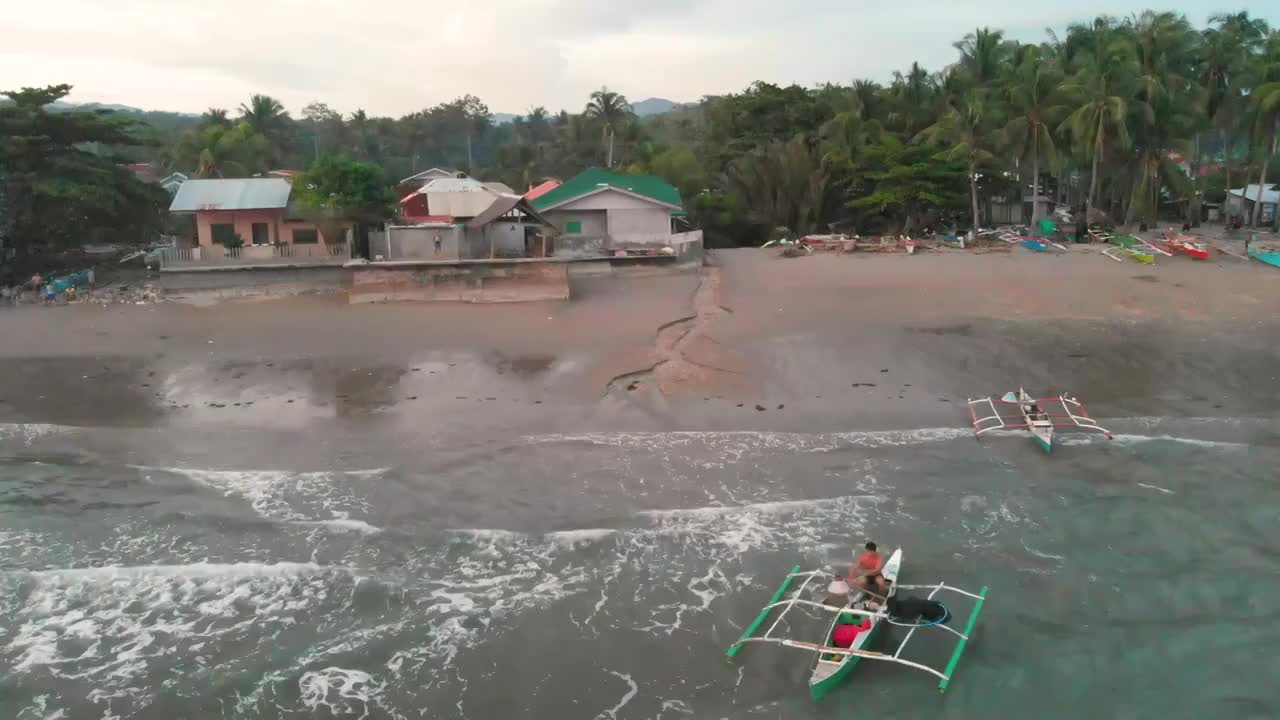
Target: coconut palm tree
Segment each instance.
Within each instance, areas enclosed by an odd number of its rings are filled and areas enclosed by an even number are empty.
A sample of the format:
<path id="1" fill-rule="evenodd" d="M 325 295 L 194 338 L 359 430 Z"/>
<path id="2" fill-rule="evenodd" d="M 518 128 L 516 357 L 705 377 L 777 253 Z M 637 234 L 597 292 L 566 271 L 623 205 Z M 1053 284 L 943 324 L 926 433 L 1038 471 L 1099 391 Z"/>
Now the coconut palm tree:
<path id="1" fill-rule="evenodd" d="M 271 162 L 275 162 L 279 155 L 279 150 L 291 120 L 288 113 L 279 101 L 266 95 L 253 94 L 248 103 L 242 103 L 239 108 L 241 122 L 245 123 L 255 133 L 267 139 L 270 147 L 269 154 Z"/>
<path id="2" fill-rule="evenodd" d="M 210 107 L 200 116 L 200 125 L 205 126 L 212 125 L 229 126 L 231 123 L 227 109 Z"/>
<path id="3" fill-rule="evenodd" d="M 1133 139 L 1133 164 L 1127 169 L 1132 183 L 1125 216 L 1126 223 L 1130 223 L 1143 211 L 1147 223 L 1154 223 L 1162 187 L 1168 187 L 1194 207 L 1195 196 L 1181 169 L 1169 159 L 1170 150 L 1178 149 L 1191 156 L 1188 140 L 1194 136 L 1198 118 L 1203 117 L 1198 89 L 1193 78 L 1194 43 L 1198 39 L 1185 17 L 1172 13 L 1158 13 L 1147 10 L 1136 16 L 1131 24 L 1138 73 L 1136 77 L 1137 91 L 1129 103 L 1130 123 Z"/>
<path id="4" fill-rule="evenodd" d="M 1059 127 L 1069 132 L 1082 156 L 1088 157 L 1091 164 L 1089 191 L 1086 197 L 1086 216 L 1091 215 L 1098 196 L 1098 168 L 1108 141 L 1125 148 L 1129 143 L 1128 113 L 1133 91 L 1133 78 L 1138 72 L 1132 43 L 1126 38 L 1117 36 L 1112 26 L 1095 24 L 1088 42 L 1079 42 L 1073 49 L 1076 71 L 1060 88 L 1070 113 Z M 1072 38 L 1069 34 L 1066 46 L 1072 48 Z"/>
<path id="5" fill-rule="evenodd" d="M 613 164 L 615 134 L 621 123 L 631 116 L 633 111 L 625 96 L 602 87 L 600 90 L 592 92 L 584 112 L 587 117 L 602 123 L 607 145 L 606 167 L 612 168 Z"/>
<path id="6" fill-rule="evenodd" d="M 1008 107 L 1011 117 L 1004 130 L 1006 138 L 1020 158 L 1029 156 L 1032 168 L 1032 184 L 1033 206 L 1031 222 L 1034 226 L 1040 218 L 1041 203 L 1036 200 L 1040 193 L 1040 171 L 1042 158 L 1047 159 L 1055 173 L 1059 166 L 1053 128 L 1057 126 L 1063 109 L 1056 101 L 1055 95 L 1062 80 L 1061 70 L 1051 56 L 1039 46 L 1030 45 L 1022 48 L 1016 63 L 1010 66 L 1004 79 Z"/>
<path id="7" fill-rule="evenodd" d="M 822 215 L 827 197 L 829 174 L 825 163 L 802 136 L 785 143 L 774 141 L 738 158 L 729 165 L 725 179 L 727 187 L 741 202 L 753 221 L 771 228 L 783 227 L 799 235 L 806 234 L 815 228 Z"/>
<path id="8" fill-rule="evenodd" d="M 994 160 L 994 136 L 992 132 L 990 107 L 986 104 L 985 93 L 975 87 L 959 102 L 953 104 L 934 124 L 922 132 L 917 138 L 942 147 L 935 159 L 964 163 L 967 169 L 972 207 L 973 232 L 977 234 L 979 227 L 979 209 L 977 185 L 980 169 Z"/>
<path id="9" fill-rule="evenodd" d="M 1003 39 L 1003 31 L 982 27 L 952 45 L 961 53 L 959 65 L 961 71 L 970 84 L 977 87 L 983 87 L 994 84 L 998 79 L 1008 50 Z"/>
<path id="10" fill-rule="evenodd" d="M 1280 139 L 1280 30 L 1268 36 L 1265 50 L 1255 59 L 1253 71 L 1255 86 L 1250 95 L 1250 102 L 1255 130 L 1262 157 L 1261 168 L 1258 177 L 1258 194 L 1254 203 L 1250 226 L 1256 228 L 1260 218 L 1262 196 L 1271 158 L 1277 153 L 1277 144 Z"/>

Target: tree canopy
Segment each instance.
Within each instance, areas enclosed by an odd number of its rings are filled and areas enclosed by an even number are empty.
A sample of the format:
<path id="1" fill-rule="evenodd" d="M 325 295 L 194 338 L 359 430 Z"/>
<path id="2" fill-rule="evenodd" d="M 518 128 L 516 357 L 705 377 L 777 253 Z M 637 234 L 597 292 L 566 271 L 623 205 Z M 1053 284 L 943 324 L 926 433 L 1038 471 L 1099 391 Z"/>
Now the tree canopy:
<path id="1" fill-rule="evenodd" d="M 139 145 L 138 121 L 118 117 L 106 110 L 55 112 L 49 107 L 70 92 L 69 84 L 39 88 L 27 88 L 2 93 L 11 101 L 0 106 L 0 232 L 20 262 L 37 253 L 60 249 L 89 240 L 144 240 L 159 229 L 168 196 L 157 186 L 142 183 L 125 165 Z"/>
<path id="2" fill-rule="evenodd" d="M 914 62 L 884 82 L 865 80 L 807 88 L 756 82 L 739 92 L 709 96 L 656 116 L 637 117 L 625 96 L 604 86 L 588 96 L 578 113 L 535 107 L 506 122 L 496 118 L 482 100 L 469 94 L 392 119 L 315 101 L 291 116 L 278 100 L 255 94 L 233 111 L 214 107 L 181 127 L 127 128 L 103 113 L 79 112 L 67 120 L 39 110 L 43 97 L 60 98 L 57 88 L 36 91 L 4 110 L 18 137 L 57 136 L 65 122 L 77 129 L 56 153 L 20 139 L 6 144 L 8 203 L 22 206 L 5 222 L 38 223 L 34 214 L 56 214 L 58 186 L 105 222 L 121 221 L 106 209 L 131 205 L 120 188 L 93 191 L 80 179 L 119 173 L 108 156 L 144 141 L 147 159 L 164 169 L 201 177 L 249 177 L 274 169 L 332 170 L 326 159 L 337 155 L 381 170 L 386 184 L 432 167 L 452 168 L 523 190 L 551 177 L 566 179 L 591 166 L 665 177 L 680 188 L 691 218 L 714 244 L 757 244 L 779 225 L 798 231 L 898 232 L 926 226 L 959 228 L 992 224 L 997 203 L 1018 205 L 1033 194 L 1104 215 L 1117 222 L 1199 221 L 1204 202 L 1222 203 L 1229 188 L 1278 179 L 1280 163 L 1272 162 L 1280 136 L 1280 34 L 1247 12 L 1214 15 L 1200 29 L 1176 12 L 1148 11 L 1124 18 L 1099 16 L 1033 43 L 1014 42 L 998 28 L 977 27 L 955 42 L 955 63 L 934 71 Z M 59 157 L 39 171 L 73 185 L 39 184 L 40 200 L 23 197 L 43 151 Z"/>

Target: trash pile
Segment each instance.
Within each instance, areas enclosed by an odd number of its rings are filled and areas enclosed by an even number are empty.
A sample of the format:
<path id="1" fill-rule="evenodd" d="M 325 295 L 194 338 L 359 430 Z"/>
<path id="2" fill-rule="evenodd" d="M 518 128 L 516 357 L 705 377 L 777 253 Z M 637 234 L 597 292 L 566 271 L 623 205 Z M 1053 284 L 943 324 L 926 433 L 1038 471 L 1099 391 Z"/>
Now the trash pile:
<path id="1" fill-rule="evenodd" d="M 137 285 L 118 283 L 102 287 L 94 287 L 95 277 L 94 270 L 89 269 L 60 276 L 47 278 L 37 273 L 22 285 L 0 288 L 0 302 L 7 305 L 41 304 L 56 305 L 91 302 L 102 304 L 142 304 L 158 302 L 163 299 L 162 289 L 148 283 Z"/>

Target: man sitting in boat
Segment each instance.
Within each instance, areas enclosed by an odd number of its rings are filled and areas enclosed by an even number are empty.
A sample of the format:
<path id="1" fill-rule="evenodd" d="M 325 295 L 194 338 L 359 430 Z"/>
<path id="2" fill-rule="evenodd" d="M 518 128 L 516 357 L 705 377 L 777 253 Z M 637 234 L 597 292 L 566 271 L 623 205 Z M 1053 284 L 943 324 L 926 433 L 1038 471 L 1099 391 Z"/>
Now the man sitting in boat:
<path id="1" fill-rule="evenodd" d="M 887 595 L 888 586 L 881 572 L 884 566 L 884 559 L 878 552 L 875 542 L 867 542 L 864 551 L 855 561 L 848 578 L 849 583 L 863 590 L 877 595 L 883 598 Z"/>

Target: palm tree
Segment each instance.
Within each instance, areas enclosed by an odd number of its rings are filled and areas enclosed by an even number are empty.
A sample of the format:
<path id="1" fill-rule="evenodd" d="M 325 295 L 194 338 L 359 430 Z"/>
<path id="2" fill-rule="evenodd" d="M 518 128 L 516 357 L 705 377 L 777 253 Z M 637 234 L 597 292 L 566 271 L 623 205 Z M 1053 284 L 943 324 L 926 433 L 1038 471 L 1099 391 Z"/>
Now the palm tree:
<path id="1" fill-rule="evenodd" d="M 1003 32 L 985 27 L 977 29 L 953 45 L 961 54 L 959 65 L 966 78 L 973 86 L 984 87 L 995 83 L 998 78 L 1006 52 L 1006 47 L 1003 42 Z"/>
<path id="2" fill-rule="evenodd" d="M 1030 45 L 1023 48 L 1016 64 L 1011 66 L 1005 81 L 1011 118 L 1005 129 L 1005 135 L 1021 158 L 1029 155 L 1032 167 L 1032 186 L 1033 206 L 1031 222 L 1033 226 L 1039 221 L 1041 204 L 1037 199 L 1040 193 L 1040 163 L 1042 155 L 1048 159 L 1055 173 L 1058 168 L 1058 154 L 1054 142 L 1052 129 L 1056 124 L 1063 108 L 1054 103 L 1056 91 L 1061 82 L 1061 71 L 1039 46 Z"/>
<path id="3" fill-rule="evenodd" d="M 771 228 L 784 227 L 797 234 L 805 234 L 812 230 L 822 216 L 827 197 L 829 174 L 825 164 L 802 136 L 785 143 L 772 142 L 738 158 L 730 164 L 725 179 L 727 187 L 739 199 L 753 221 Z"/>
<path id="4" fill-rule="evenodd" d="M 260 134 L 268 137 L 284 127 L 287 123 L 289 117 L 282 104 L 277 100 L 265 95 L 253 94 L 248 103 L 242 103 L 239 108 L 241 115 L 241 120 L 247 122 L 252 130 Z"/>
<path id="5" fill-rule="evenodd" d="M 1126 224 L 1132 222 L 1144 209 L 1146 222 L 1155 223 L 1161 187 L 1169 187 L 1188 202 L 1188 210 L 1196 206 L 1196 197 L 1184 173 L 1169 158 L 1169 151 L 1178 149 L 1189 155 L 1188 140 L 1194 137 L 1197 119 L 1203 117 L 1193 77 L 1194 42 L 1197 38 L 1185 17 L 1172 13 L 1158 13 L 1147 10 L 1132 20 L 1133 42 L 1138 69 L 1136 93 L 1129 104 L 1134 144 L 1133 163 L 1129 169 L 1132 184 L 1125 217 Z"/>
<path id="6" fill-rule="evenodd" d="M 614 139 L 618 125 L 633 113 L 632 109 L 625 96 L 602 87 L 600 90 L 592 92 L 584 113 L 588 118 L 602 122 L 607 144 L 606 167 L 612 168 L 613 164 L 614 148 Z"/>
<path id="7" fill-rule="evenodd" d="M 1132 44 L 1121 37 L 1114 37 L 1112 28 L 1105 25 L 1077 56 L 1079 70 L 1059 88 L 1071 111 L 1059 128 L 1069 131 L 1078 148 L 1090 157 L 1091 167 L 1089 190 L 1086 199 L 1086 217 L 1091 215 L 1098 193 L 1098 167 L 1110 134 L 1117 144 L 1123 147 L 1129 144 L 1127 116 L 1131 94 L 1131 80 L 1137 71 Z"/>
<path id="8" fill-rule="evenodd" d="M 1280 139 L 1280 31 L 1271 33 L 1263 53 L 1255 59 L 1254 73 L 1255 87 L 1249 97 L 1255 125 L 1255 135 L 1260 139 L 1262 158 L 1261 167 L 1258 178 L 1258 194 L 1254 203 L 1250 226 L 1256 228 L 1260 218 L 1262 196 L 1271 157 L 1277 153 L 1277 143 Z"/>
<path id="9" fill-rule="evenodd" d="M 210 107 L 201 116 L 199 125 L 206 126 L 210 125 L 229 126 L 231 123 L 227 109 Z"/>
<path id="10" fill-rule="evenodd" d="M 290 122 L 290 116 L 279 101 L 266 95 L 253 94 L 248 103 L 242 103 L 239 108 L 241 115 L 240 120 L 248 125 L 253 132 L 267 139 L 270 147 L 269 151 L 270 161 L 274 162 L 279 156 L 279 148 L 284 139 L 284 133 Z"/>
<path id="11" fill-rule="evenodd" d="M 937 155 L 935 159 L 965 163 L 969 180 L 974 234 L 979 231 L 979 210 L 977 184 L 980 168 L 994 159 L 989 111 L 983 92 L 974 89 L 944 113 L 935 123 L 920 134 L 917 139 L 923 139 L 933 144 L 945 146 Z"/>

